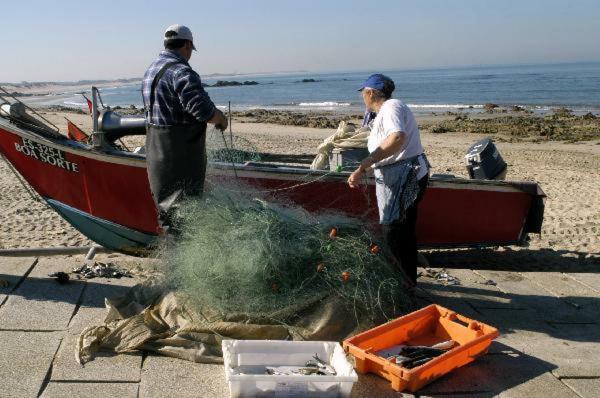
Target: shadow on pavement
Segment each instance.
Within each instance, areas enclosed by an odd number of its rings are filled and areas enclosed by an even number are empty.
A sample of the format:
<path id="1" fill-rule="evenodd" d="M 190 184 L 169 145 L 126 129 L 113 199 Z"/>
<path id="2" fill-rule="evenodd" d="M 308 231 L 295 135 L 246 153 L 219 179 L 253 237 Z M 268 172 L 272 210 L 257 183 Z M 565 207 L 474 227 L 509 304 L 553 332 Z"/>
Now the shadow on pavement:
<path id="1" fill-rule="evenodd" d="M 493 342 L 489 353 L 477 359 L 473 362 L 439 378 L 415 393 L 415 396 L 433 396 L 456 397 L 460 396 L 477 397 L 496 397 L 499 393 L 507 391 L 538 377 L 555 368 L 552 364 L 531 356 L 498 342 Z M 389 382 L 372 374 L 359 375 L 359 382 L 355 384 L 352 395 L 353 398 L 366 397 L 398 397 L 402 395 L 392 390 Z M 544 381 L 554 381 L 549 373 Z"/>
<path id="2" fill-rule="evenodd" d="M 529 272 L 541 272 L 600 273 L 600 253 L 589 253 L 577 251 L 542 249 L 536 250 L 503 248 L 502 250 L 486 249 L 462 249 L 448 250 L 422 251 L 432 267 L 458 268 L 467 268 L 472 267 L 476 269 Z"/>
<path id="3" fill-rule="evenodd" d="M 433 383 L 423 388 L 419 393 L 423 395 L 434 396 L 476 395 L 480 397 L 495 397 L 501 392 L 510 395 L 509 390 L 540 376 L 557 367 L 547 362 L 524 353 L 498 342 L 494 342 L 491 348 L 492 353 L 487 354 L 473 362 L 442 377 Z M 549 373 L 547 378 L 554 379 Z"/>
<path id="4" fill-rule="evenodd" d="M 74 279 L 65 284 L 61 284 L 52 278 L 38 278 L 29 276 L 25 278 L 22 276 L 0 274 L 0 280 L 5 280 L 9 283 L 7 287 L 0 287 L 0 295 L 8 295 L 7 298 L 3 304 L 1 296 L 0 297 L 0 305 L 5 306 L 12 296 L 20 296 L 27 300 L 36 301 L 65 302 L 63 303 L 78 304 L 80 300 L 82 288 L 84 288 L 83 297 L 86 306 L 104 308 L 104 297 L 122 296 L 128 291 L 129 287 L 122 282 L 141 282 L 141 279 L 130 279 L 126 281 L 115 279 L 98 278 L 83 280 Z"/>
<path id="5" fill-rule="evenodd" d="M 499 290 L 458 285 L 444 285 L 419 280 L 419 290 L 417 295 L 422 306 L 435 303 L 453 310 L 466 316 L 498 328 L 501 334 L 510 334 L 525 330 L 545 334 L 552 337 L 567 341 L 590 342 L 600 342 L 600 327 L 598 327 L 598 308 L 600 308 L 600 297 L 558 297 L 547 295 L 505 293 Z M 578 302 L 582 305 L 578 306 L 570 304 Z"/>

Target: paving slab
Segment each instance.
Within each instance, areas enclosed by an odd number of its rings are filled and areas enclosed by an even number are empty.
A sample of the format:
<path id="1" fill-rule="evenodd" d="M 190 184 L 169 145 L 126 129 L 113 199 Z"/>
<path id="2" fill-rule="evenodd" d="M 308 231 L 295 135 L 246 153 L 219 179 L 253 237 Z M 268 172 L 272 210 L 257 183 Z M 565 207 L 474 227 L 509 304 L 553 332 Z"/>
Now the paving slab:
<path id="1" fill-rule="evenodd" d="M 566 341 L 575 343 L 580 342 L 591 342 L 596 343 L 598 347 L 596 351 L 600 358 L 600 324 L 596 323 L 588 324 L 590 323 L 549 323 L 551 330 L 550 334 L 554 337 L 562 339 Z"/>
<path id="2" fill-rule="evenodd" d="M 530 379 L 523 383 L 499 392 L 496 396 L 503 398 L 512 398 L 519 397 L 528 398 L 533 397 L 556 398 L 580 398 L 580 396 L 571 389 L 563 384 L 562 382 L 548 373 L 545 373 Z"/>
<path id="3" fill-rule="evenodd" d="M 566 273 L 564 274 L 578 281 L 588 287 L 596 291 L 600 296 L 600 273 Z"/>
<path id="4" fill-rule="evenodd" d="M 469 269 L 452 269 L 445 271 L 450 275 L 459 279 L 461 285 L 445 285 L 438 283 L 430 284 L 428 289 L 431 293 L 452 292 L 461 298 L 456 300 L 463 303 L 467 303 L 476 308 L 506 308 L 521 309 L 524 307 L 515 304 L 512 300 L 511 296 L 501 291 L 495 286 L 485 284 L 486 279 Z"/>
<path id="5" fill-rule="evenodd" d="M 73 398 L 104 397 L 136 398 L 138 393 L 138 383 L 83 383 L 79 382 L 75 383 L 67 382 L 50 382 L 40 397 L 43 398 Z"/>
<path id="6" fill-rule="evenodd" d="M 476 319 L 477 313 L 474 308 L 481 307 L 504 308 L 511 308 L 511 300 L 493 286 L 488 286 L 483 284 L 484 280 L 469 269 L 450 269 L 445 271 L 450 275 L 459 279 L 460 285 L 446 285 L 426 276 L 419 280 L 419 287 L 423 289 L 429 293 L 431 297 L 429 299 L 436 303 L 449 308 L 468 317 L 472 317 Z M 431 268 L 435 271 L 442 271 L 442 269 L 436 268 Z"/>
<path id="7" fill-rule="evenodd" d="M 556 397 L 577 397 L 574 393 L 551 374 L 547 370 L 548 365 L 536 358 L 503 346 L 502 348 L 507 354 L 488 354 L 465 366 L 455 370 L 428 385 L 418 392 L 421 394 L 434 396 L 445 395 L 453 396 L 457 394 L 487 396 L 526 397 L 533 396 Z"/>
<path id="8" fill-rule="evenodd" d="M 76 314 L 72 318 L 68 326 L 68 333 L 74 335 L 78 336 L 84 329 L 90 326 L 98 326 L 102 325 L 106 315 L 107 311 L 105 308 L 91 307 L 78 307 Z"/>
<path id="9" fill-rule="evenodd" d="M 152 397 L 176 397 L 180 398 L 193 397 L 201 397 L 205 398 L 216 397 L 229 397 L 229 390 L 225 378 L 223 365 L 202 364 L 171 358 L 151 355 L 145 358 L 139 392 L 139 398 Z"/>
<path id="10" fill-rule="evenodd" d="M 69 333 L 78 334 L 85 328 L 92 325 L 101 325 L 106 315 L 105 299 L 113 297 L 123 296 L 130 287 L 142 282 L 142 278 L 124 278 L 117 279 L 95 278 L 87 280 L 86 285 L 81 298 L 79 308 L 69 324 Z"/>
<path id="11" fill-rule="evenodd" d="M 34 266 L 38 259 L 34 257 L 18 258 L 20 257 L 0 257 L 0 280 L 7 282 L 6 286 L 0 283 L 0 307 L 4 303 L 8 296 L 24 278 L 25 274 Z"/>
<path id="12" fill-rule="evenodd" d="M 549 336 L 543 332 L 521 331 L 504 334 L 495 341 L 504 344 L 542 361 L 546 364 L 553 375 L 560 378 L 565 377 L 600 377 L 600 366 L 598 366 L 598 358 L 600 354 L 600 345 L 595 342 L 575 342 Z"/>
<path id="13" fill-rule="evenodd" d="M 455 287 L 445 286 L 440 287 L 426 282 L 419 282 L 419 289 L 416 293 L 417 297 L 422 296 L 422 300 L 418 301 L 419 304 L 426 304 L 424 306 L 434 303 L 442 306 L 468 317 L 476 319 L 477 314 L 472 307 L 464 300 L 461 294 Z"/>
<path id="14" fill-rule="evenodd" d="M 519 332 L 523 330 L 532 330 L 550 334 L 554 329 L 538 317 L 538 313 L 533 309 L 492 308 L 478 308 L 476 320 L 480 321 L 496 328 L 502 333 L 512 333 Z"/>
<path id="15" fill-rule="evenodd" d="M 490 353 L 502 353 L 503 348 L 509 347 L 509 350 L 516 350 L 525 353 L 529 355 L 533 355 L 530 351 L 526 351 L 531 341 L 542 339 L 542 340 L 546 337 L 546 333 L 541 331 L 520 330 L 502 333 L 495 339 L 489 350 Z M 552 369 L 550 366 L 548 370 Z"/>
<path id="16" fill-rule="evenodd" d="M 86 282 L 74 280 L 62 285 L 46 275 L 55 272 L 69 270 L 69 265 L 66 260 L 56 259 L 41 259 L 18 288 L 14 290 L 0 309 L 0 324 L 2 329 L 21 330 L 62 330 L 66 329 L 73 314 Z"/>
<path id="17" fill-rule="evenodd" d="M 597 319 L 588 316 L 558 297 L 549 294 L 544 290 L 540 289 L 540 286 L 517 272 L 485 270 L 476 270 L 475 272 L 483 277 L 494 281 L 499 289 L 513 297 L 513 303 L 534 309 L 536 312 L 533 316 L 538 319 L 553 323 L 596 323 Z M 561 277 L 560 273 L 548 273 L 557 278 Z"/>
<path id="18" fill-rule="evenodd" d="M 62 338 L 63 332 L 34 332 L 12 331 L 0 331 L 0 397 L 36 397 L 43 383 Z"/>
<path id="19" fill-rule="evenodd" d="M 580 396 L 586 398 L 596 398 L 600 396 L 600 378 L 588 379 L 590 378 L 563 378 L 560 380 L 574 391 Z"/>
<path id="20" fill-rule="evenodd" d="M 584 315 L 597 318 L 600 314 L 600 295 L 594 290 L 565 274 L 559 273 L 529 272 L 524 272 L 523 275 L 550 293 L 560 298 L 576 308 Z"/>
<path id="21" fill-rule="evenodd" d="M 142 357 L 141 353 L 136 353 L 116 355 L 111 353 L 99 352 L 93 361 L 89 362 L 82 366 L 75 361 L 75 349 L 78 336 L 73 334 L 66 334 L 64 339 L 54 361 L 52 370 L 51 381 L 85 381 L 124 382 L 139 382 L 142 362 Z"/>
<path id="22" fill-rule="evenodd" d="M 384 398 L 401 398 L 412 397 L 415 395 L 408 393 L 398 393 L 391 388 L 391 383 L 384 379 L 372 374 L 358 374 L 359 379 L 353 386 L 351 397 L 354 398 L 369 398 L 373 397 Z"/>

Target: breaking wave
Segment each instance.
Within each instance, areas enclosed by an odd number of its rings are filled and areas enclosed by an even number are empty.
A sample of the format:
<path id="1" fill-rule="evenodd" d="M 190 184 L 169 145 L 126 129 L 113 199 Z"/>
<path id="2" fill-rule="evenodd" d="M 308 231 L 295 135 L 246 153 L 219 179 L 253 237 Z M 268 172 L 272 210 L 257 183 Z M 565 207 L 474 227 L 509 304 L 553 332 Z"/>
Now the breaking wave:
<path id="1" fill-rule="evenodd" d="M 484 108 L 482 104 L 406 104 L 410 107 L 413 108 L 427 108 L 450 109 L 454 109 L 467 108 L 480 109 Z"/>
<path id="2" fill-rule="evenodd" d="M 350 104 L 352 103 L 344 102 L 339 103 L 341 102 L 325 101 L 327 102 L 302 102 L 298 104 L 298 106 L 305 107 L 344 107 L 352 105 Z"/>

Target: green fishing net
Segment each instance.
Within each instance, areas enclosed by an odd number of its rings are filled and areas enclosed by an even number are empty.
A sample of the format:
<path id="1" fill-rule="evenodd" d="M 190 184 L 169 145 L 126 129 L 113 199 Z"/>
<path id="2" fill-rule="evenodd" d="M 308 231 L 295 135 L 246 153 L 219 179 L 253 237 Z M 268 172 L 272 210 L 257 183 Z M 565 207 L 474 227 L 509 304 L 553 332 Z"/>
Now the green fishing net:
<path id="1" fill-rule="evenodd" d="M 240 164 L 247 162 L 259 162 L 261 158 L 257 148 L 248 140 L 241 136 L 226 133 L 213 128 L 207 131 L 206 144 L 207 157 L 209 161 Z"/>
<path id="2" fill-rule="evenodd" d="M 407 304 L 402 276 L 389 264 L 388 257 L 370 233 L 365 230 L 361 222 L 344 216 L 329 214 L 313 215 L 296 206 L 269 202 L 247 188 L 242 189 L 238 186 L 213 186 L 203 199 L 183 203 L 179 213 L 181 234 L 176 245 L 164 253 L 167 281 L 173 288 L 184 293 L 192 307 L 201 312 L 206 310 L 226 314 L 236 313 L 252 316 L 271 315 L 288 307 L 332 296 L 336 297 L 354 313 L 358 319 L 389 319 L 400 314 Z"/>

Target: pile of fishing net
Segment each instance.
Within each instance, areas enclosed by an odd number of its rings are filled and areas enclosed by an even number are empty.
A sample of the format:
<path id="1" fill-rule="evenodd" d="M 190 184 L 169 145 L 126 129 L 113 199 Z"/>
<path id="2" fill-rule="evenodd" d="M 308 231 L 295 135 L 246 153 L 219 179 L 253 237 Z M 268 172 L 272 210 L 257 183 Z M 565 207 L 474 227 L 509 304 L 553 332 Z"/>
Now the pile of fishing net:
<path id="1" fill-rule="evenodd" d="M 239 313 L 253 316 L 262 315 L 285 320 L 285 309 L 331 296 L 335 297 L 355 314 L 358 320 L 366 317 L 372 320 L 394 318 L 407 302 L 402 277 L 392 265 L 379 244 L 360 221 L 333 214 L 313 215 L 298 207 L 272 203 L 250 193 L 243 194 L 227 188 L 215 188 L 201 201 L 188 202 L 181 208 L 182 234 L 175 248 L 164 255 L 166 276 L 171 287 L 186 294 L 194 308 L 203 312 L 208 311 L 223 314 Z"/>
<path id="2" fill-rule="evenodd" d="M 118 353 L 144 350 L 197 362 L 222 363 L 221 342 L 224 338 L 247 339 L 339 340 L 404 313 L 409 307 L 402 275 L 389 262 L 387 255 L 376 240 L 359 221 L 338 215 L 312 215 L 296 206 L 271 203 L 260 194 L 238 186 L 225 187 L 221 185 L 206 193 L 204 199 L 185 203 L 180 207 L 181 234 L 176 243 L 161 253 L 163 277 L 134 287 L 123 297 L 106 300 L 108 313 L 102 325 L 88 327 L 80 334 L 75 355 L 81 363 L 91 360 L 99 349 Z"/>

